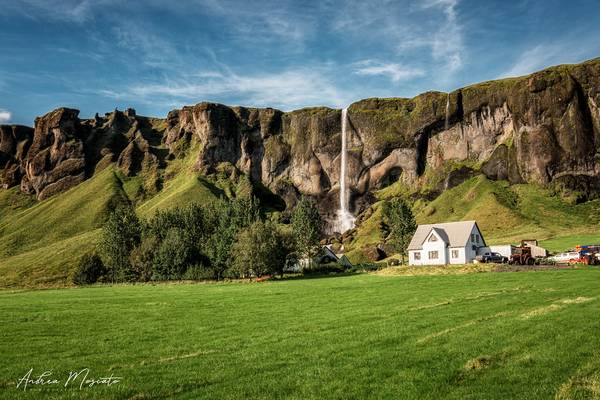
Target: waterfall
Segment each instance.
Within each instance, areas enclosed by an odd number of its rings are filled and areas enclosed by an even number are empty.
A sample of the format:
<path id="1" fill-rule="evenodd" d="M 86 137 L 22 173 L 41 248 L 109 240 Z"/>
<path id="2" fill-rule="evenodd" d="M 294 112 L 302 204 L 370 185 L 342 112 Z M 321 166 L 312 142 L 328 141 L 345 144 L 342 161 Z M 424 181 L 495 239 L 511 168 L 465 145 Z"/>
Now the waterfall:
<path id="1" fill-rule="evenodd" d="M 354 227 L 355 217 L 349 212 L 349 204 L 347 178 L 347 109 L 343 108 L 341 116 L 342 134 L 342 141 L 340 163 L 339 192 L 339 208 L 337 212 L 337 218 L 334 229 L 336 231 L 342 233 Z"/>
<path id="2" fill-rule="evenodd" d="M 447 94 L 447 99 L 445 113 L 445 130 L 448 130 L 449 126 L 449 120 L 450 102 L 450 93 Z"/>

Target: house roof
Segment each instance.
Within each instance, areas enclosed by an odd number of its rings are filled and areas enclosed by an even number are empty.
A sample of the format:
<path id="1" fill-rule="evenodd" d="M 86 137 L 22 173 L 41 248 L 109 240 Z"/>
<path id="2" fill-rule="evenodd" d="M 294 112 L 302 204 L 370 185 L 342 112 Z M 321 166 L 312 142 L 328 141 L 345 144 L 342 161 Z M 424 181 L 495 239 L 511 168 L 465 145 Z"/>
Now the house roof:
<path id="1" fill-rule="evenodd" d="M 462 221 L 456 222 L 433 224 L 419 225 L 408 247 L 408 250 L 420 250 L 425 240 L 433 230 L 450 247 L 462 247 L 466 245 L 470 238 L 473 227 L 477 225 L 475 221 Z M 485 242 L 481 234 L 483 245 Z"/>

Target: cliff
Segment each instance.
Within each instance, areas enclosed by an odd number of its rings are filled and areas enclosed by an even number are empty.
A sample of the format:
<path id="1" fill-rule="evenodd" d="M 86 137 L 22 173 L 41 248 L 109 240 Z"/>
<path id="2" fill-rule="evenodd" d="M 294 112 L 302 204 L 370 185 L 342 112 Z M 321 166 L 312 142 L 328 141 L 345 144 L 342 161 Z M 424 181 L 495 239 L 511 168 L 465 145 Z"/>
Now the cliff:
<path id="1" fill-rule="evenodd" d="M 434 195 L 477 173 L 483 173 L 489 178 L 517 183 L 536 183 L 579 192 L 581 200 L 600 197 L 600 58 L 577 65 L 558 66 L 524 77 L 487 82 L 463 88 L 450 93 L 428 92 L 411 99 L 364 99 L 349 106 L 348 174 L 353 209 L 360 209 L 371 200 L 368 194 L 399 179 L 412 186 L 431 187 Z M 195 149 L 193 169 L 208 176 L 222 163 L 231 164 L 282 198 L 290 208 L 300 193 L 318 197 L 325 214 L 336 208 L 340 166 L 341 130 L 341 110 L 319 107 L 286 112 L 269 108 L 259 109 L 201 103 L 170 112 L 165 119 L 138 117 L 134 110 L 116 111 L 90 119 L 79 119 L 77 110 L 61 108 L 36 119 L 34 129 L 20 126 L 0 126 L 0 183 L 5 189 L 19 184 L 21 191 L 34 194 L 41 200 L 74 186 L 115 162 L 125 175 L 143 174 L 147 196 L 160 191 L 162 182 L 170 178 L 163 173 L 166 165 Z M 431 182 L 429 171 L 444 171 L 445 180 Z"/>

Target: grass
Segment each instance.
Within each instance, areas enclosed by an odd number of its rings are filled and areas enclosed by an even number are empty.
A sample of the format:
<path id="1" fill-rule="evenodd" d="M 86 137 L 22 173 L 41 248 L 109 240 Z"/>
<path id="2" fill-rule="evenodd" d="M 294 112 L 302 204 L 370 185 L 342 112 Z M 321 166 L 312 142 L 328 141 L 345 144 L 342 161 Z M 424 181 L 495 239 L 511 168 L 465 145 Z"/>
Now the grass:
<path id="1" fill-rule="evenodd" d="M 492 181 L 480 174 L 451 189 L 445 191 L 433 201 L 428 202 L 421 200 L 414 203 L 413 210 L 417 223 L 421 224 L 468 220 L 476 220 L 488 244 L 519 244 L 522 239 L 538 239 L 549 251 L 558 252 L 572 248 L 578 244 L 587 244 L 600 243 L 600 200 L 596 200 L 574 205 L 553 194 L 549 190 L 530 184 L 514 185 L 510 186 L 505 181 Z M 380 230 L 381 212 L 375 212 L 358 229 L 358 233 L 350 248 L 355 252 L 362 246 L 383 242 Z M 409 188 L 401 182 L 396 183 L 375 193 L 382 200 L 397 196 L 408 198 L 414 194 L 414 188 Z M 378 209 L 381 202 L 377 202 L 373 208 Z"/>
<path id="2" fill-rule="evenodd" d="M 124 201 L 126 197 L 121 187 L 120 181 L 115 174 L 113 168 L 107 168 L 94 177 L 66 192 L 29 207 L 25 207 L 5 215 L 0 222 L 0 256 L 7 257 L 47 246 L 51 244 L 100 227 L 110 208 L 120 201 Z M 4 261 L 0 261 L 0 267 Z"/>
<path id="3" fill-rule="evenodd" d="M 426 276 L 385 276 L 365 274 L 341 277 L 268 282 L 257 284 L 189 284 L 114 286 L 35 291 L 0 291 L 0 351 L 4 358 L 0 368 L 0 399 L 48 398 L 139 399 L 177 398 L 268 399 L 386 398 L 395 399 L 501 399 L 594 398 L 600 383 L 600 320 L 596 317 L 600 311 L 600 269 L 587 268 L 578 270 Z M 69 371 L 90 367 L 90 376 L 123 376 L 123 382 L 110 387 L 100 386 L 89 388 L 38 386 L 20 392 L 15 383 L 32 367 L 37 374 L 50 369 L 59 380 Z"/>

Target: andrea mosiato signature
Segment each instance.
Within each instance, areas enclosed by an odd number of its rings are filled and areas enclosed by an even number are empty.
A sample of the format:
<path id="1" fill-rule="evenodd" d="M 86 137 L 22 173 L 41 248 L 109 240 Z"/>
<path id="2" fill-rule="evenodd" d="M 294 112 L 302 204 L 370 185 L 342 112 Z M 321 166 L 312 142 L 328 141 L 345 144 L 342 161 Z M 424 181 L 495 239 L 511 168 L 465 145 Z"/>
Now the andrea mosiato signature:
<path id="1" fill-rule="evenodd" d="M 96 386 L 112 386 L 122 382 L 123 378 L 111 375 L 106 377 L 94 377 L 90 376 L 90 368 L 84 368 L 78 371 L 69 371 L 62 379 L 54 375 L 50 369 L 38 374 L 34 372 L 34 368 L 30 368 L 22 378 L 18 379 L 16 385 L 17 389 L 27 390 L 28 387 L 35 386 L 53 386 L 66 388 L 72 386 L 80 389 L 89 388 Z"/>

